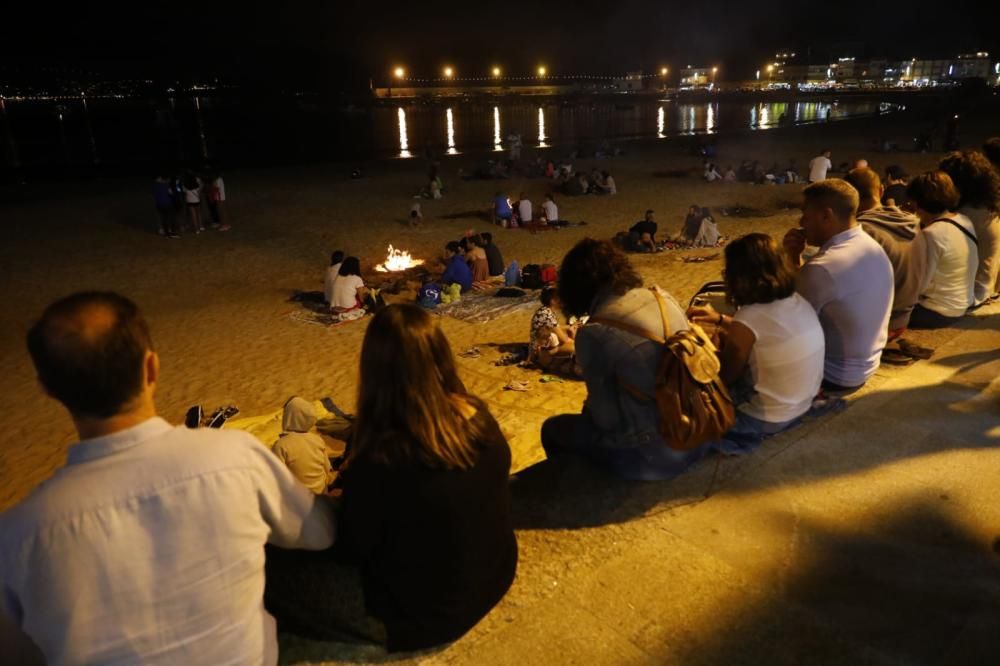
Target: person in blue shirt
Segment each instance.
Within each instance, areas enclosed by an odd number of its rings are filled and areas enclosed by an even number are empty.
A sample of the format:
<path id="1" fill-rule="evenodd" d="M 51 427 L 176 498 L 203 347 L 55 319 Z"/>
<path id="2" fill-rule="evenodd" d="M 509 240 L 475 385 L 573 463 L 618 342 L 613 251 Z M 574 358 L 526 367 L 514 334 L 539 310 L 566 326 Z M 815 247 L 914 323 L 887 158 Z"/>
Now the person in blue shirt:
<path id="1" fill-rule="evenodd" d="M 447 253 L 446 268 L 440 281 L 444 284 L 460 284 L 462 293 L 468 291 L 472 285 L 472 273 L 468 265 L 457 241 L 450 241 L 445 247 Z"/>
<path id="2" fill-rule="evenodd" d="M 509 222 L 512 217 L 512 209 L 507 197 L 503 192 L 497 192 L 494 197 L 493 207 L 494 217 L 494 222 L 498 224 L 501 220 Z"/>

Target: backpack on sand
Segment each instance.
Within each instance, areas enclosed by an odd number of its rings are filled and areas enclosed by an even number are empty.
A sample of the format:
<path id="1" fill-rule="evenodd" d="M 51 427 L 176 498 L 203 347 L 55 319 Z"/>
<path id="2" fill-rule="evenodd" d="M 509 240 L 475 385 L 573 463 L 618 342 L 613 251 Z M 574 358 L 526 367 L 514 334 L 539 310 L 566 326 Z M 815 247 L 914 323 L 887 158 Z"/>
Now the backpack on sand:
<path id="1" fill-rule="evenodd" d="M 678 450 L 688 450 L 720 437 L 734 425 L 735 412 L 732 400 L 719 375 L 721 365 L 714 345 L 698 324 L 691 323 L 689 329 L 671 334 L 665 302 L 657 287 L 651 287 L 662 316 L 664 337 L 626 323 L 597 317 L 590 318 L 589 322 L 614 327 L 648 339 L 664 347 L 663 357 L 657 370 L 653 396 L 645 394 L 633 386 L 620 382 L 625 390 L 640 401 L 656 401 L 659 418 L 658 429 L 669 447 Z"/>

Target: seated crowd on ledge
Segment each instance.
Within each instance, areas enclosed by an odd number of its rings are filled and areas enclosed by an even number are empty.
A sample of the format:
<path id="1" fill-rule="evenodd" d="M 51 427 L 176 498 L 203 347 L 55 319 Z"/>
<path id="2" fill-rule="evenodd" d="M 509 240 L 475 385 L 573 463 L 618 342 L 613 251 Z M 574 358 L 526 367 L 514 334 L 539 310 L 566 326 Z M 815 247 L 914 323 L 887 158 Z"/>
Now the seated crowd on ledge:
<path id="1" fill-rule="evenodd" d="M 27 347 L 44 391 L 66 407 L 79 435 L 63 468 L 0 518 L 0 613 L 30 636 L 49 663 L 277 663 L 277 628 L 315 638 L 382 643 L 389 651 L 428 648 L 460 638 L 498 603 L 514 581 L 518 555 L 508 483 L 512 452 L 486 404 L 462 385 L 450 345 L 431 315 L 415 304 L 382 307 L 368 324 L 360 355 L 357 409 L 344 459 L 336 475 L 311 436 L 315 419 L 306 400 L 286 403 L 283 436 L 272 452 L 244 431 L 174 427 L 158 416 L 154 399 L 162 371 L 149 329 L 135 303 L 115 293 L 86 291 L 51 304 L 28 332 Z M 725 246 L 724 305 L 696 303 L 686 310 L 664 289 L 646 287 L 624 253 L 609 241 L 582 239 L 564 256 L 555 289 L 542 292 L 546 313 L 533 353 L 568 356 L 586 385 L 581 413 L 552 416 L 539 435 L 548 457 L 581 456 L 629 480 L 662 480 L 676 476 L 706 456 L 748 454 L 767 437 L 793 427 L 814 407 L 817 396 L 845 394 L 864 385 L 876 371 L 886 344 L 909 328 L 945 327 L 997 295 L 1000 176 L 983 152 L 947 154 L 937 170 L 917 176 L 892 198 L 906 197 L 908 209 L 882 203 L 886 190 L 877 173 L 866 167 L 852 169 L 844 179 L 821 179 L 804 189 L 801 223 L 780 240 L 753 232 Z M 653 399 L 672 339 L 709 335 L 720 391 L 732 408 L 718 436 L 677 446 L 661 400 Z M 356 275 L 348 258 L 334 257 L 336 281 Z M 560 329 L 554 308 L 587 323 Z M 358 298 L 360 286 L 345 280 L 344 301 Z M 1000 159 L 1000 139 L 986 146 L 990 158 Z M 638 230 L 640 243 L 653 242 L 654 229 Z M 474 271 L 489 261 L 476 253 Z"/>

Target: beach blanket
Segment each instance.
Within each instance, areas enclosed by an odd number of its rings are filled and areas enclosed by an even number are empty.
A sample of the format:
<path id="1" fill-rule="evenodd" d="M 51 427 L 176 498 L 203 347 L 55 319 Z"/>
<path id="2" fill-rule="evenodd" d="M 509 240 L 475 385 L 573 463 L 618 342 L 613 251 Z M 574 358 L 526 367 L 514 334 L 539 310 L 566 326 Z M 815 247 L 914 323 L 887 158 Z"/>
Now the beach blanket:
<path id="1" fill-rule="evenodd" d="M 486 291 L 470 291 L 462 295 L 460 301 L 439 306 L 433 311 L 438 314 L 451 316 L 457 319 L 471 323 L 485 323 L 515 311 L 538 305 L 538 294 L 530 291 L 519 297 L 498 297 L 494 295 L 498 289 Z"/>

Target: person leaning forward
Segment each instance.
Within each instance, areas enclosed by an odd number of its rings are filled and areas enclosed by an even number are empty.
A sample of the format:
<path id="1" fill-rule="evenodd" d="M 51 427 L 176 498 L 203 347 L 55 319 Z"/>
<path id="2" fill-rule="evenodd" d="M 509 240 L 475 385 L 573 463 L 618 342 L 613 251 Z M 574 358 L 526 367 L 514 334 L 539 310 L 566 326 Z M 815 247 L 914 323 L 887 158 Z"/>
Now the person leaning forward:
<path id="1" fill-rule="evenodd" d="M 315 496 L 293 478 L 281 461 L 250 435 L 237 431 L 177 428 L 158 416 L 154 402 L 161 367 L 147 325 L 135 304 L 114 292 L 77 293 L 51 304 L 28 334 L 28 348 L 43 389 L 67 409 L 80 437 L 68 450 L 67 463 L 18 505 L 0 515 L 0 612 L 32 638 L 49 664 L 106 663 L 178 664 L 277 663 L 278 650 L 274 620 L 263 607 L 264 543 L 315 550 L 331 547 L 334 537 L 333 513 L 325 498 Z"/>

